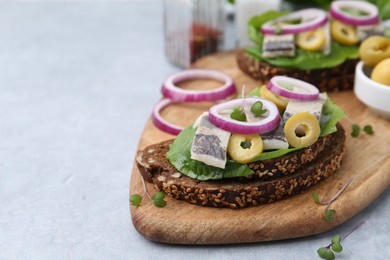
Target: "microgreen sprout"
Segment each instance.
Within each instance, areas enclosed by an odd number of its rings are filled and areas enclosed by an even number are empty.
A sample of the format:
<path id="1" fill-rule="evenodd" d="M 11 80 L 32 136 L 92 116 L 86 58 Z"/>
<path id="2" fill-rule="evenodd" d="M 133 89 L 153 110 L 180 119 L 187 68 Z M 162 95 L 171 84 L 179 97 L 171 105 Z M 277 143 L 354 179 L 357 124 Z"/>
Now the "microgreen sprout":
<path id="1" fill-rule="evenodd" d="M 334 215 L 336 211 L 332 209 L 326 209 L 324 215 L 325 220 L 329 221 L 333 221 L 334 219 Z"/>
<path id="2" fill-rule="evenodd" d="M 331 247 L 322 247 L 318 249 L 317 252 L 320 257 L 324 259 L 331 260 L 331 259 L 335 259 L 335 256 L 333 252 L 330 248 Z"/>
<path id="3" fill-rule="evenodd" d="M 348 116 L 344 115 L 345 119 L 350 123 L 352 128 L 351 135 L 353 137 L 358 137 L 360 135 L 361 131 L 361 127 L 353 121 Z M 372 126 L 368 124 L 363 127 L 363 131 L 367 134 L 369 135 L 373 135 L 374 133 L 373 127 Z"/>
<path id="4" fill-rule="evenodd" d="M 243 85 L 242 89 L 241 93 L 242 91 L 242 101 L 241 110 L 244 111 L 245 111 L 245 85 Z"/>
<path id="5" fill-rule="evenodd" d="M 319 198 L 317 191 L 314 191 L 312 195 L 313 197 L 313 199 L 316 204 L 325 205 L 326 205 L 326 210 L 325 208 L 324 216 L 325 220 L 330 221 L 334 220 L 334 214 L 337 212 L 333 209 L 329 209 L 331 204 L 339 197 L 342 192 L 346 189 L 353 179 L 354 178 L 350 178 L 343 186 L 332 198 L 325 202 L 321 201 Z"/>
<path id="6" fill-rule="evenodd" d="M 257 101 L 254 103 L 253 104 L 251 108 L 251 112 L 256 116 L 260 116 L 267 112 L 267 110 L 265 109 L 263 109 L 263 103 L 261 101 Z"/>
<path id="7" fill-rule="evenodd" d="M 336 258 L 334 253 L 338 253 L 342 252 L 343 248 L 341 244 L 342 239 L 343 240 L 361 226 L 366 222 L 362 221 L 355 227 L 350 231 L 342 236 L 338 235 L 338 234 L 332 237 L 331 242 L 328 246 L 319 248 L 316 253 L 323 259 L 331 260 Z"/>
<path id="8" fill-rule="evenodd" d="M 365 125 L 363 129 L 363 131 L 369 135 L 373 135 L 374 133 L 373 129 L 371 125 Z"/>
<path id="9" fill-rule="evenodd" d="M 240 146 L 244 149 L 249 149 L 251 146 L 252 145 L 250 141 L 248 140 L 241 142 Z"/>
<path id="10" fill-rule="evenodd" d="M 165 202 L 167 201 L 164 201 L 165 194 L 162 192 L 161 191 L 157 192 L 157 193 L 153 195 L 152 200 L 153 204 L 158 207 L 165 207 L 167 203 Z"/>
<path id="11" fill-rule="evenodd" d="M 234 108 L 230 115 L 231 118 L 238 121 L 245 122 L 246 120 L 246 116 L 244 112 L 241 108 Z"/>
<path id="12" fill-rule="evenodd" d="M 358 137 L 360 134 L 360 126 L 356 124 L 352 124 L 352 129 L 351 136 L 354 137 Z"/>
<path id="13" fill-rule="evenodd" d="M 131 205 L 135 206 L 139 206 L 142 200 L 142 197 L 138 194 L 134 194 L 130 196 L 130 201 Z"/>
<path id="14" fill-rule="evenodd" d="M 230 115 L 230 119 L 231 118 L 238 121 L 244 122 L 246 121 L 245 106 L 245 85 L 243 85 L 242 90 L 242 102 L 241 107 L 234 108 Z"/>
<path id="15" fill-rule="evenodd" d="M 141 175 L 141 178 L 143 185 L 145 195 L 149 198 L 156 207 L 165 207 L 167 203 L 168 202 L 164 201 L 165 194 L 164 193 L 160 191 L 153 195 L 153 197 L 152 198 L 148 192 L 144 178 Z M 139 206 L 142 200 L 142 197 L 138 194 L 133 194 L 132 196 L 131 194 L 130 201 L 131 205 L 135 206 Z"/>
<path id="16" fill-rule="evenodd" d="M 278 24 L 275 28 L 275 34 L 278 35 L 282 33 L 283 31 L 283 30 Z"/>

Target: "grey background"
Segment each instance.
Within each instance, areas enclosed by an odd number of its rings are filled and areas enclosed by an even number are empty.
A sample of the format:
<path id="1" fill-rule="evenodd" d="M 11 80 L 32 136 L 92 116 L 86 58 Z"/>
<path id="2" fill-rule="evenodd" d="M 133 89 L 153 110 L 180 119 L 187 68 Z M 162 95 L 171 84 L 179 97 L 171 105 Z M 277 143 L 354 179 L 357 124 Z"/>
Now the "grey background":
<path id="1" fill-rule="evenodd" d="M 328 244 L 332 235 L 347 232 L 363 219 L 367 223 L 344 241 L 344 251 L 338 259 L 390 259 L 390 253 L 390 189 L 385 192 L 358 216 L 336 229 L 321 235 L 285 241 L 242 245 L 214 246 L 176 246 L 153 243 L 146 240 L 136 232 L 130 220 L 128 197 L 130 174 L 140 134 L 154 104 L 160 97 L 160 85 L 165 76 L 179 69 L 169 64 L 163 53 L 162 26 L 162 6 L 160 1 L 74 2 L 4 2 L 0 3 L 0 259 L 218 259 L 317 259 L 316 249 Z M 228 34 L 231 47 L 234 42 Z"/>

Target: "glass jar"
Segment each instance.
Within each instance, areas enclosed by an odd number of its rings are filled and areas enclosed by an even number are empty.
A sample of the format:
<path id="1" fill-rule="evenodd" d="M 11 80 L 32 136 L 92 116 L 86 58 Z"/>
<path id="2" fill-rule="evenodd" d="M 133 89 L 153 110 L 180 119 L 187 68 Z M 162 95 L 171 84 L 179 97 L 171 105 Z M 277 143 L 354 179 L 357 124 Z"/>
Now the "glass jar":
<path id="1" fill-rule="evenodd" d="M 274 10 L 280 10 L 280 4 L 281 0 L 266 0 L 268 1 L 260 0 L 235 0 L 236 12 L 236 27 L 237 47 L 247 47 L 253 45 L 248 36 L 248 21 L 254 16 L 259 15 L 267 11 Z"/>
<path id="2" fill-rule="evenodd" d="M 182 67 L 187 68 L 197 59 L 205 55 L 218 51 L 221 47 L 223 43 L 223 33 L 225 17 L 225 6 L 226 0 L 164 0 L 164 25 L 165 53 L 169 60 L 175 64 Z"/>

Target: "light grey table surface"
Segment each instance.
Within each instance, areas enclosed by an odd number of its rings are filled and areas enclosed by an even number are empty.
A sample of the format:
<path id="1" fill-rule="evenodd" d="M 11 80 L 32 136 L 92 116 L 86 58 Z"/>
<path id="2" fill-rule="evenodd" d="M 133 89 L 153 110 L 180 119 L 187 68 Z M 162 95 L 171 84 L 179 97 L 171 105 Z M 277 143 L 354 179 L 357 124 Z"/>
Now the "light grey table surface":
<path id="1" fill-rule="evenodd" d="M 162 26 L 162 5 L 159 1 L 119 2 L 13 2 L 0 2 L 0 259 L 318 259 L 316 249 L 328 244 L 332 235 L 347 232 L 363 219 L 367 222 L 344 241 L 344 251 L 338 259 L 390 259 L 390 189 L 385 192 L 360 214 L 340 227 L 325 234 L 300 239 L 244 245 L 204 246 L 179 246 L 159 244 L 148 241 L 138 234 L 131 223 L 128 198 L 130 175 L 139 138 L 153 105 L 160 97 L 160 85 L 165 76 L 179 69 L 169 64 L 163 53 Z"/>

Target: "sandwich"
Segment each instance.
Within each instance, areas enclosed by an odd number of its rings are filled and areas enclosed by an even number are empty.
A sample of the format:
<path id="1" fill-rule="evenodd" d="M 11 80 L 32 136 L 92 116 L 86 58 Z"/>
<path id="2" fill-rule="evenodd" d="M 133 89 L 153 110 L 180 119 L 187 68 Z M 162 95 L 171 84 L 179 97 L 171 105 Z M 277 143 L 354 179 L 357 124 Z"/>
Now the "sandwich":
<path id="1" fill-rule="evenodd" d="M 309 82 L 325 92 L 352 89 L 354 80 L 354 72 L 358 59 L 359 45 L 366 38 L 373 35 L 384 35 L 384 26 L 380 21 L 378 8 L 369 2 L 343 0 L 332 2 L 328 13 L 320 9 L 313 8 L 292 12 L 270 11 L 250 19 L 248 23 L 249 38 L 253 41 L 254 46 L 238 51 L 236 55 L 238 65 L 240 69 L 253 78 L 266 82 L 275 75 L 284 75 L 300 79 Z"/>
<path id="2" fill-rule="evenodd" d="M 338 122 L 345 113 L 324 93 L 320 93 L 318 88 L 304 81 L 284 76 L 275 76 L 265 85 L 252 91 L 249 95 L 240 97 L 215 104 L 192 124 L 180 132 L 176 138 L 148 146 L 137 153 L 136 164 L 144 180 L 154 184 L 155 188 L 176 199 L 201 206 L 237 209 L 269 203 L 301 193 L 337 172 L 341 165 L 345 148 L 345 133 L 343 128 Z"/>

